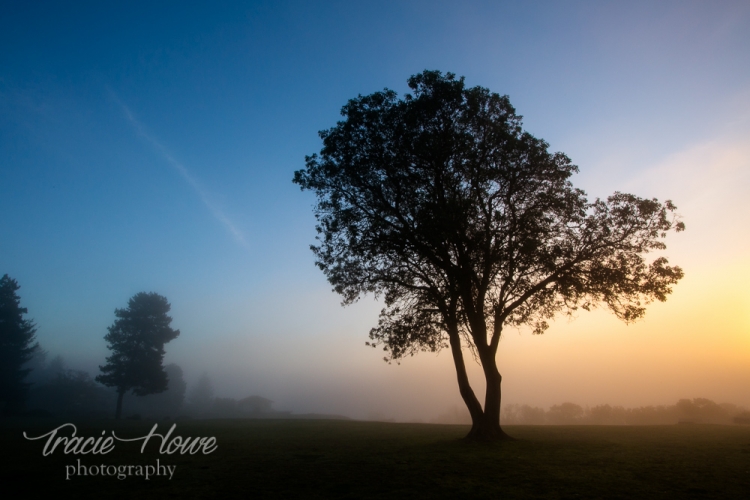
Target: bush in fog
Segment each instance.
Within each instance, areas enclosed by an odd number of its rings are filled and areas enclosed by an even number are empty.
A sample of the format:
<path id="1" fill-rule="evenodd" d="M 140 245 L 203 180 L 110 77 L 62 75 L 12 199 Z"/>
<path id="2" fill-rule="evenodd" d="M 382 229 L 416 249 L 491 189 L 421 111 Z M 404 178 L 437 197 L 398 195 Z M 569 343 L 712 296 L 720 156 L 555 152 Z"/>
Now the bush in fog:
<path id="1" fill-rule="evenodd" d="M 62 369 L 51 378 L 33 386 L 29 395 L 28 407 L 33 410 L 42 410 L 52 415 L 62 417 L 82 416 L 89 417 L 98 417 L 107 414 L 115 398 L 115 393 L 96 383 L 89 373 L 80 370 Z"/>

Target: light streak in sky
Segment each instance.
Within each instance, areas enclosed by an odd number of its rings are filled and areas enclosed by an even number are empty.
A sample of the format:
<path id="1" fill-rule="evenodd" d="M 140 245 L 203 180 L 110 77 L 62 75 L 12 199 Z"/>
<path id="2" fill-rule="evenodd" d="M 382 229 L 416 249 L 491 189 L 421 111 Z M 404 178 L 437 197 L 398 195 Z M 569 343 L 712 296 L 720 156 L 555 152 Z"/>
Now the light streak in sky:
<path id="1" fill-rule="evenodd" d="M 187 168 L 171 154 L 165 146 L 146 131 L 144 127 L 127 106 L 119 98 L 113 90 L 109 89 L 112 96 L 122 109 L 124 114 L 128 121 L 142 138 L 154 147 L 154 148 L 167 163 L 171 165 L 192 188 L 204 205 L 219 223 L 231 234 L 235 241 L 244 247 L 249 249 L 249 245 L 241 231 L 237 227 L 222 210 L 217 207 L 210 199 L 205 190 Z"/>

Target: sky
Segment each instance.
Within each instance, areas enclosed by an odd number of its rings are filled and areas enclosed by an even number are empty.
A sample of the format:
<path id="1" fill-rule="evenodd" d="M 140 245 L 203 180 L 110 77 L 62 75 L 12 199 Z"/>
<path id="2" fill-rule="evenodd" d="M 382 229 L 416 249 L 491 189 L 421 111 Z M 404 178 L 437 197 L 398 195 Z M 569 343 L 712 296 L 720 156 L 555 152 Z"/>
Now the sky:
<path id="1" fill-rule="evenodd" d="M 556 320 L 543 336 L 509 329 L 501 342 L 498 356 L 505 404 L 658 405 L 696 396 L 750 407 L 750 196 L 750 3 L 743 1 L 683 1 L 449 2 L 445 1 L 105 2 L 3 2 L 0 13 L 0 269 L 19 282 L 21 301 L 38 327 L 37 340 L 50 355 L 62 355 L 68 366 L 96 374 L 108 353 L 103 336 L 129 298 L 142 290 L 167 296 L 178 338 L 166 346 L 166 362 L 182 365 L 189 386 L 205 371 L 221 397 L 264 395 L 280 410 L 345 414 L 352 417 L 429 421 L 448 408 L 462 405 L 449 352 L 423 353 L 390 366 L 365 341 L 381 307 L 371 296 L 345 308 L 315 265 L 309 246 L 315 241 L 314 195 L 291 183 L 294 171 L 323 146 L 316 132 L 335 126 L 346 100 L 387 88 L 405 94 L 407 77 L 427 69 L 454 73 L 511 99 L 527 130 L 569 156 L 581 171 L 571 180 L 593 199 L 621 191 L 674 202 L 688 230 L 668 236 L 666 256 L 686 272 L 666 302 L 652 304 L 641 321 L 625 326 L 604 309 Z M 478 364 L 468 367 L 476 390 L 484 392 Z"/>

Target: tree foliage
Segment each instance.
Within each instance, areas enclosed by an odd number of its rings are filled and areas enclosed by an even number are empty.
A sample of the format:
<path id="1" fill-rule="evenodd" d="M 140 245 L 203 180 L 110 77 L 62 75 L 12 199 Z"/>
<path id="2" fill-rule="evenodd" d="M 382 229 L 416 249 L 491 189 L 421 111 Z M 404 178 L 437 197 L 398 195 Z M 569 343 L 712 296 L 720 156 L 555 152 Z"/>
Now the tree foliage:
<path id="1" fill-rule="evenodd" d="M 666 232 L 685 228 L 674 216 L 674 204 L 617 192 L 605 200 L 589 201 L 585 193 L 571 184 L 570 177 L 579 170 L 564 153 L 549 153 L 547 143 L 522 130 L 522 122 L 507 98 L 480 87 L 469 88 L 452 74 L 428 70 L 407 80 L 413 92 L 400 99 L 391 89 L 352 99 L 340 111 L 344 119 L 331 129 L 321 131 L 322 151 L 306 158 L 306 169 L 295 172 L 294 183 L 315 192 L 318 244 L 312 246 L 319 267 L 347 305 L 367 293 L 383 297 L 385 305 L 377 326 L 370 331 L 371 344 L 383 346 L 389 361 L 423 350 L 434 351 L 450 345 L 457 371 L 459 388 L 473 418 L 472 436 L 492 438 L 504 435 L 499 427 L 500 383 L 495 357 L 504 326 L 532 325 L 534 333 L 542 333 L 556 314 L 605 305 L 619 318 L 629 323 L 643 316 L 646 304 L 653 300 L 663 301 L 683 274 L 681 268 L 669 265 L 664 256 L 647 261 L 648 252 L 663 250 Z M 483 368 L 487 383 L 484 410 L 468 383 L 461 346 L 471 347 Z"/>
<path id="2" fill-rule="evenodd" d="M 31 369 L 23 366 L 31 360 L 35 352 L 39 347 L 35 340 L 36 327 L 32 321 L 23 317 L 28 313 L 28 309 L 20 306 L 20 298 L 17 291 L 20 287 L 16 281 L 5 274 L 0 281 L 0 403 L 2 407 L 3 413 L 15 412 L 21 408 L 27 396 L 29 384 L 24 380 Z"/>
<path id="3" fill-rule="evenodd" d="M 158 294 L 141 292 L 135 295 L 129 300 L 127 309 L 115 309 L 116 320 L 108 329 L 108 334 L 104 337 L 112 354 L 107 359 L 107 364 L 99 367 L 102 373 L 96 377 L 97 381 L 107 386 L 116 388 L 118 392 L 118 400 L 116 418 L 120 418 L 123 394 L 131 390 L 137 395 L 141 396 L 162 392 L 168 388 L 168 377 L 162 364 L 165 352 L 164 345 L 177 337 L 180 332 L 169 327 L 172 319 L 168 314 L 171 307 L 166 298 Z"/>

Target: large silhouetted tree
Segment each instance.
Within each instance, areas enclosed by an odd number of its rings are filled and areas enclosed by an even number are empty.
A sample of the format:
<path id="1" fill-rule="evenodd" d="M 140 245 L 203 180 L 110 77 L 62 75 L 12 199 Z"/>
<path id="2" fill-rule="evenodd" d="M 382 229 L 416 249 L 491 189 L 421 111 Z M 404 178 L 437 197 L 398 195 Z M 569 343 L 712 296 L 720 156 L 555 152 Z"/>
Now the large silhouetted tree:
<path id="1" fill-rule="evenodd" d="M 171 307 L 166 298 L 158 294 L 141 292 L 135 295 L 129 300 L 127 309 L 116 309 L 115 314 L 117 318 L 104 337 L 112 353 L 107 359 L 107 364 L 99 367 L 102 373 L 95 380 L 107 386 L 116 388 L 118 395 L 115 419 L 119 419 L 122 411 L 122 402 L 124 394 L 131 390 L 138 396 L 162 392 L 168 388 L 168 377 L 162 364 L 165 352 L 163 345 L 179 336 L 179 330 L 173 330 L 170 326 L 172 319 L 168 314 Z"/>
<path id="2" fill-rule="evenodd" d="M 16 292 L 20 287 L 16 281 L 5 274 L 0 281 L 0 407 L 4 414 L 17 412 L 21 409 L 28 394 L 29 385 L 24 380 L 30 369 L 23 367 L 33 356 L 38 347 L 34 336 L 36 328 L 32 321 L 23 317 L 29 311 L 20 305 L 20 298 Z"/>
<path id="3" fill-rule="evenodd" d="M 294 182 L 317 195 L 318 244 L 312 247 L 319 267 L 347 305 L 367 293 L 383 297 L 385 305 L 377 326 L 370 331 L 372 346 L 382 345 L 390 361 L 421 350 L 434 351 L 450 346 L 457 373 L 459 389 L 473 420 L 469 438 L 496 439 L 506 436 L 500 426 L 501 378 L 495 359 L 503 329 L 528 325 L 541 334 L 555 315 L 604 304 L 627 323 L 643 316 L 646 304 L 654 299 L 663 301 L 683 274 L 679 267 L 670 267 L 663 256 L 647 262 L 644 254 L 665 248 L 663 240 L 668 230 L 685 228 L 675 220 L 673 205 L 617 192 L 606 200 L 589 201 L 582 190 L 574 188 L 568 179 L 579 169 L 562 153 L 548 153 L 548 144 L 521 129 L 521 120 L 507 98 L 480 87 L 469 88 L 452 74 L 426 71 L 407 80 L 413 94 L 400 99 L 391 89 L 350 100 L 342 109 L 343 119 L 333 128 L 319 132 L 324 144 L 320 154 L 307 157 L 305 169 L 295 172 Z M 483 407 L 469 384 L 462 347 L 469 347 L 481 364 L 486 381 Z"/>

